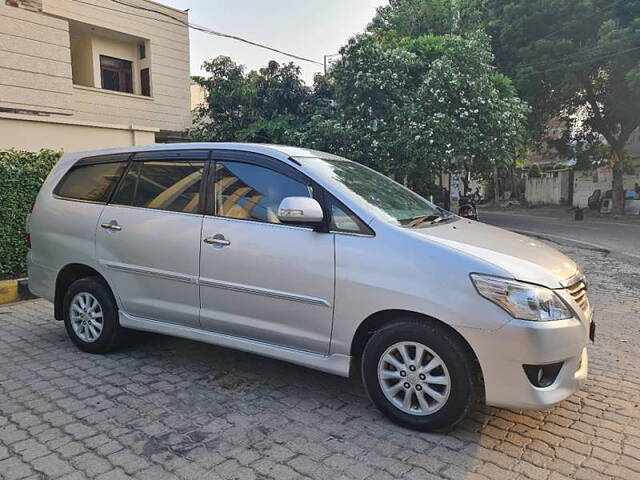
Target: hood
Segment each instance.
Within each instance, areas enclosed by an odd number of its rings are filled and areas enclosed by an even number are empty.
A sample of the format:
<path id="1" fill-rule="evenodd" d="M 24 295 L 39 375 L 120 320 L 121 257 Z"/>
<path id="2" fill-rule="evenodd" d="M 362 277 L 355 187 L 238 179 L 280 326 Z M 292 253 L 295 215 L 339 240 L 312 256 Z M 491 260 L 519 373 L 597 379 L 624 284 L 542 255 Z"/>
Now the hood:
<path id="1" fill-rule="evenodd" d="M 578 268 L 576 263 L 565 255 L 539 240 L 513 233 L 503 229 L 472 221 L 462 219 L 445 224 L 409 230 L 434 242 L 476 257 L 490 263 L 511 274 L 514 279 L 545 286 L 549 288 L 562 288 L 561 282 L 573 276 Z"/>

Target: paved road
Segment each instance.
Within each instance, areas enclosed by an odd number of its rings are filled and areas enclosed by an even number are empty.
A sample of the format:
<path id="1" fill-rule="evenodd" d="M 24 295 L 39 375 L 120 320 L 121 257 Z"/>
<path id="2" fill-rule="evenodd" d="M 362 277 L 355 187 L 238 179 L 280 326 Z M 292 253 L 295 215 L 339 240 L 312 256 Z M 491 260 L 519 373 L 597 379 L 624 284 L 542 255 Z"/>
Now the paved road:
<path id="1" fill-rule="evenodd" d="M 640 327 L 637 321 L 640 308 L 640 269 L 601 253 L 560 247 L 582 265 L 591 282 L 590 297 L 598 315 L 598 341 L 590 350 L 590 375 L 584 390 L 552 409 L 540 412 L 479 408 L 454 431 L 446 435 L 421 434 L 392 425 L 369 402 L 358 379 L 344 379 L 248 354 L 189 341 L 142 334 L 119 352 L 103 356 L 80 353 L 67 338 L 62 324 L 52 319 L 52 306 L 41 299 L 0 306 L 0 478 L 5 479 L 183 479 L 346 479 L 495 480 L 640 479 Z"/>
<path id="2" fill-rule="evenodd" d="M 507 210 L 501 211 L 480 211 L 482 221 L 490 224 L 509 229 L 543 235 L 559 242 L 568 241 L 577 242 L 589 247 L 609 250 L 614 255 L 640 264 L 640 221 L 634 222 L 622 222 L 595 220 L 575 221 L 572 214 L 545 216 L 520 211 L 512 212 Z"/>

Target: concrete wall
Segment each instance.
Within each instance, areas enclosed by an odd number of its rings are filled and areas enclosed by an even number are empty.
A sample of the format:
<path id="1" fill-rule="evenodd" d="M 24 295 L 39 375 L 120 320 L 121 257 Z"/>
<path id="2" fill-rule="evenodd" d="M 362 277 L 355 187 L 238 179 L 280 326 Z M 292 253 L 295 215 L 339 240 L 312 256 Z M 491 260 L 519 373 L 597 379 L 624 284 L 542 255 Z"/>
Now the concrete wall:
<path id="1" fill-rule="evenodd" d="M 607 167 L 603 167 L 596 170 L 590 171 L 574 171 L 574 183 L 573 206 L 587 207 L 588 203 L 588 197 L 591 196 L 596 189 L 600 189 L 603 196 L 607 190 L 611 190 L 612 186 L 611 168 Z M 625 174 L 623 178 L 623 185 L 625 189 L 630 189 L 634 188 L 636 182 L 640 184 L 640 169 L 636 169 L 635 174 Z"/>
<path id="2" fill-rule="evenodd" d="M 72 29 L 70 32 L 70 48 L 72 60 L 72 76 L 73 84 L 78 85 L 82 85 L 92 87 L 96 86 L 93 73 L 93 59 L 92 36 L 86 33 L 75 34 Z"/>
<path id="3" fill-rule="evenodd" d="M 180 131 L 189 127 L 191 122 L 190 95 L 189 38 L 187 26 L 179 22 L 187 22 L 189 16 L 184 12 L 146 0 L 127 0 L 133 4 L 161 11 L 176 18 L 176 23 L 167 17 L 109 2 L 109 10 L 104 10 L 104 0 L 85 0 L 81 3 L 70 0 L 43 0 L 43 12 L 48 14 L 138 38 L 146 42 L 147 58 L 150 67 L 153 102 L 142 102 L 139 98 L 118 92 L 96 91 L 73 88 L 74 115 L 81 120 L 144 125 L 171 131 Z M 115 43 L 110 44 L 101 37 L 94 42 L 94 51 L 98 45 L 106 48 L 105 52 L 117 48 Z M 139 63 L 134 73 L 134 84 L 139 82 L 139 69 L 145 66 Z M 100 87 L 99 68 L 93 83 Z M 94 61 L 99 52 L 93 51 Z M 137 59 L 137 52 L 132 52 L 133 58 Z"/>
<path id="4" fill-rule="evenodd" d="M 193 110 L 197 109 L 199 106 L 205 103 L 205 89 L 201 85 L 193 82 L 190 86 L 190 90 L 191 108 Z"/>
<path id="5" fill-rule="evenodd" d="M 23 115 L 5 114 L 0 112 L 0 149 L 7 148 L 13 148 L 21 150 L 36 151 L 42 148 L 48 148 L 53 150 L 76 151 L 154 144 L 156 131 L 133 126 L 128 128 L 122 126 L 97 123 L 86 123 L 78 122 L 69 118 L 59 118 L 55 120 L 44 118 L 35 118 L 29 115 Z"/>
<path id="6" fill-rule="evenodd" d="M 45 16 L 40 13 L 9 6 L 2 1 L 0 5 L 0 108 L 68 115 L 73 114 L 72 101 L 72 73 L 70 55 L 68 23 L 63 20 Z"/>
<path id="7" fill-rule="evenodd" d="M 132 3 L 164 12 L 176 18 L 175 22 L 161 15 L 110 2 L 107 10 L 103 0 L 85 0 L 81 3 L 70 0 L 42 0 L 42 12 L 13 7 L 0 0 L 0 112 L 4 111 L 0 125 L 0 149 L 19 148 L 29 145 L 36 148 L 61 146 L 68 151 L 89 148 L 131 145 L 138 141 L 149 143 L 152 133 L 159 130 L 182 131 L 191 125 L 189 58 L 189 42 L 186 13 L 145 0 L 128 0 Z M 99 61 L 100 54 L 134 61 L 133 74 L 134 94 L 99 89 L 101 83 Z M 150 68 L 151 96 L 140 96 L 140 68 Z M 138 48 L 142 42 L 146 47 L 146 59 L 140 59 Z M 91 138 L 91 128 L 95 129 L 95 140 Z M 60 142 L 63 137 L 68 143 Z"/>
<path id="8" fill-rule="evenodd" d="M 527 179 L 525 189 L 525 199 L 529 205 L 560 204 L 560 195 L 561 187 L 559 178 L 541 177 L 543 178 L 531 178 Z"/>
<path id="9" fill-rule="evenodd" d="M 533 205 L 556 204 L 554 205 L 568 204 L 569 200 L 569 192 L 570 172 L 567 170 L 547 174 L 540 178 L 527 178 L 525 188 L 525 199 L 529 205 Z"/>
<path id="10" fill-rule="evenodd" d="M 640 127 L 631 134 L 629 141 L 626 146 L 627 151 L 636 159 L 640 159 Z"/>

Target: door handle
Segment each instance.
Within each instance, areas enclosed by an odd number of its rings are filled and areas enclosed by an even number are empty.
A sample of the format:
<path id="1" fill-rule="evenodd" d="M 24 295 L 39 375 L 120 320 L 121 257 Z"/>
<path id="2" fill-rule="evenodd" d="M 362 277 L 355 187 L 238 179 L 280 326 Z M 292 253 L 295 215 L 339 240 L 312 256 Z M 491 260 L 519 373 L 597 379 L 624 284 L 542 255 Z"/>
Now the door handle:
<path id="1" fill-rule="evenodd" d="M 219 247 L 229 246 L 232 243 L 224 237 L 224 236 L 220 234 L 217 234 L 211 237 L 207 237 L 203 239 L 203 242 L 208 244 L 212 244 Z"/>
<path id="2" fill-rule="evenodd" d="M 110 222 L 101 224 L 101 227 L 105 229 L 109 229 L 118 231 L 122 230 L 122 227 L 114 220 L 113 220 Z"/>

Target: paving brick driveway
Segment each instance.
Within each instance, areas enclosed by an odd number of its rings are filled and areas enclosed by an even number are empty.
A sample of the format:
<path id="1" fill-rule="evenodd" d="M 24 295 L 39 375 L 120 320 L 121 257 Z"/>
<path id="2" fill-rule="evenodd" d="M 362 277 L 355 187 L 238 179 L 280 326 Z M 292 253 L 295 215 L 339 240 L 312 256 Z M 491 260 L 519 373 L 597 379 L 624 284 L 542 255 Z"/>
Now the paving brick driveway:
<path id="1" fill-rule="evenodd" d="M 483 408 L 448 435 L 421 434 L 396 427 L 383 418 L 366 398 L 357 379 L 343 379 L 256 356 L 192 342 L 144 334 L 131 345 L 112 355 L 96 356 L 80 353 L 67 338 L 62 324 L 52 320 L 52 305 L 40 300 L 0 306 L 0 474 L 2 478 L 197 479 L 239 478 L 388 479 L 515 479 L 610 478 L 640 479 L 640 268 L 626 265 L 597 253 L 561 247 L 582 264 L 591 280 L 591 299 L 597 309 L 598 341 L 591 351 L 591 374 L 585 390 L 553 409 L 541 412 Z"/>

